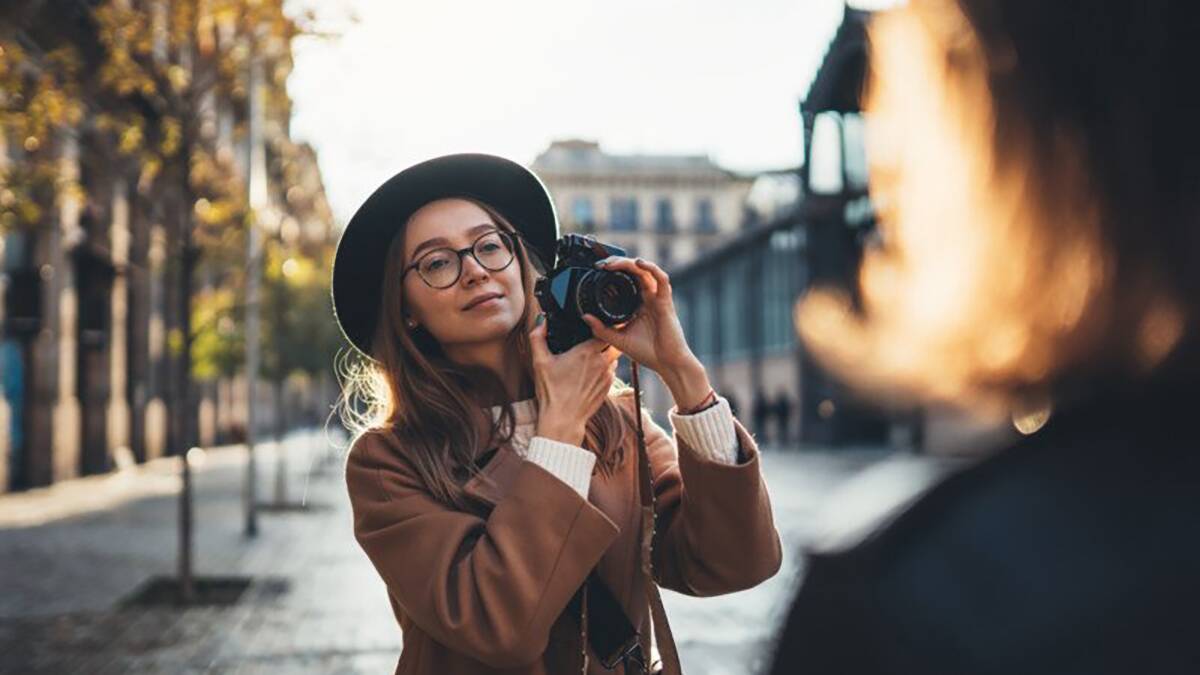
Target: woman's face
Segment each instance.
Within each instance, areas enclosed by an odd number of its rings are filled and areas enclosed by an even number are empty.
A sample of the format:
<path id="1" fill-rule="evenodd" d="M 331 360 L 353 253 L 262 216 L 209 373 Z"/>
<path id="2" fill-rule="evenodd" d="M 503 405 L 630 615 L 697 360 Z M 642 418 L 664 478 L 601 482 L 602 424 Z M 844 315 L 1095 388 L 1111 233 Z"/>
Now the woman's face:
<path id="1" fill-rule="evenodd" d="M 402 292 L 404 297 L 405 316 L 430 333 L 448 354 L 461 349 L 504 340 L 518 324 L 524 310 L 526 300 L 520 272 L 520 262 L 515 256 L 506 268 L 496 271 L 486 269 L 470 253 L 461 256 L 461 273 L 457 281 L 445 288 L 433 288 L 424 281 L 418 269 L 413 269 L 404 275 Z M 446 248 L 458 250 L 470 247 L 485 233 L 503 230 L 485 211 L 473 202 L 454 198 L 432 201 L 413 214 L 406 229 L 401 270 L 408 267 L 431 251 Z M 454 264 L 452 255 L 440 262 Z M 480 298 L 496 296 L 480 303 Z"/>

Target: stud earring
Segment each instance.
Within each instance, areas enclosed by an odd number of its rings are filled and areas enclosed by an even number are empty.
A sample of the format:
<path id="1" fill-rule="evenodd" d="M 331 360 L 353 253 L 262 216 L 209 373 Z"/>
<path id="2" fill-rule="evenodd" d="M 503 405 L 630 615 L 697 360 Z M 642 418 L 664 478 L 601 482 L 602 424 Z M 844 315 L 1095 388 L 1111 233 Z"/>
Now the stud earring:
<path id="1" fill-rule="evenodd" d="M 410 319 L 406 321 L 407 325 L 410 329 L 416 328 L 418 323 L 414 320 Z"/>

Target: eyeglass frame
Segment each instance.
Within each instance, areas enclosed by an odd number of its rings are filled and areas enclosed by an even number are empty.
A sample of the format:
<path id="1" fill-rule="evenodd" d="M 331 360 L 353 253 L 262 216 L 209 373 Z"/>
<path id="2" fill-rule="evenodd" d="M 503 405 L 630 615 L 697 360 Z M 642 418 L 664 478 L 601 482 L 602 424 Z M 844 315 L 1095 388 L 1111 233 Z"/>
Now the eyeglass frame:
<path id="1" fill-rule="evenodd" d="M 508 268 L 517 257 L 516 240 L 521 237 L 520 233 L 509 233 L 498 227 L 482 234 L 474 240 L 469 247 L 458 249 L 447 247 L 439 247 L 426 252 L 417 259 L 405 267 L 400 276 L 402 282 L 409 272 L 418 267 L 423 259 L 436 252 L 443 250 L 448 250 L 457 256 L 459 270 L 454 280 L 444 286 L 435 286 L 431 283 L 418 271 L 418 275 L 428 287 L 438 290 L 450 288 L 460 280 L 463 272 L 463 259 L 466 255 L 470 255 L 482 269 L 492 272 L 498 272 Z M 478 242 L 492 234 L 498 234 L 507 245 L 511 255 L 510 260 L 498 269 L 493 269 L 483 264 L 475 254 L 474 249 Z"/>

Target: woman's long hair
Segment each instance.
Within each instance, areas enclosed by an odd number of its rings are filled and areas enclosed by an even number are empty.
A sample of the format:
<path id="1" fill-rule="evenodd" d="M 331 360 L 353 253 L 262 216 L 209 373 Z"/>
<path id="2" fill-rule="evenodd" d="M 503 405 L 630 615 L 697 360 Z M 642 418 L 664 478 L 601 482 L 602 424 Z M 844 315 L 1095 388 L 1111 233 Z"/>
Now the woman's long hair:
<path id="1" fill-rule="evenodd" d="M 913 0 L 908 8 L 880 16 L 871 29 L 873 67 L 921 58 L 931 76 L 905 82 L 872 80 L 867 87 L 868 126 L 873 99 L 888 87 L 903 89 L 895 100 L 935 100 L 952 123 L 937 126 L 909 117 L 888 138 L 921 146 L 923 153 L 905 152 L 906 167 L 942 177 L 922 195 L 889 188 L 888 144 L 872 146 L 871 190 L 881 205 L 880 244 L 866 251 L 860 276 L 861 303 L 829 290 L 814 291 L 797 308 L 797 325 L 808 346 L 853 384 L 884 398 L 912 395 L 999 411 L 1032 403 L 1085 397 L 1098 390 L 1131 387 L 1151 376 L 1196 377 L 1197 300 L 1200 292 L 1200 115 L 1192 88 L 1196 52 L 1193 2 L 1165 0 L 1064 3 L 1035 0 Z M 907 217 L 891 219 L 892 206 Z"/>
<path id="2" fill-rule="evenodd" d="M 515 427 L 515 414 L 510 401 L 502 405 L 500 417 L 493 421 L 483 409 L 482 402 L 507 399 L 500 379 L 488 369 L 455 364 L 447 358 L 436 339 L 422 327 L 410 330 L 405 322 L 401 277 L 405 223 L 389 244 L 371 361 L 348 354 L 337 365 L 343 389 L 339 409 L 343 424 L 355 435 L 374 430 L 393 435 L 436 500 L 459 509 L 466 507 L 462 484 L 477 473 L 475 449 L 510 442 Z M 597 469 L 610 475 L 623 462 L 626 436 L 632 428 L 632 419 L 610 396 L 628 387 L 616 379 L 609 397 L 587 422 L 583 447 L 597 454 Z M 520 360 L 526 377 L 533 378 L 529 332 L 536 314 L 533 288 L 537 273 L 523 239 L 509 221 L 492 206 L 464 197 L 484 210 L 498 227 L 512 236 L 526 301 L 520 320 L 507 338 L 509 353 Z"/>

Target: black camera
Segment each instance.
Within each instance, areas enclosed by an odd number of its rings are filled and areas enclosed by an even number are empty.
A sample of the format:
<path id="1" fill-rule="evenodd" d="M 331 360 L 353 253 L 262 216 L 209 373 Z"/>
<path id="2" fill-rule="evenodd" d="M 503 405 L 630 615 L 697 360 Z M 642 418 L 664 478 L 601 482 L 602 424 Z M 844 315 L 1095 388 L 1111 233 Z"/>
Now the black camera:
<path id="1" fill-rule="evenodd" d="M 611 256 L 623 256 L 627 253 L 620 247 L 603 244 L 588 236 L 567 234 L 556 242 L 556 266 L 536 282 L 535 294 L 547 319 L 547 343 L 551 353 L 561 353 L 592 337 L 592 331 L 582 319 L 585 314 L 591 314 L 607 325 L 612 326 L 629 321 L 642 303 L 639 284 L 634 276 L 624 272 L 617 272 L 594 268 L 594 263 Z"/>

